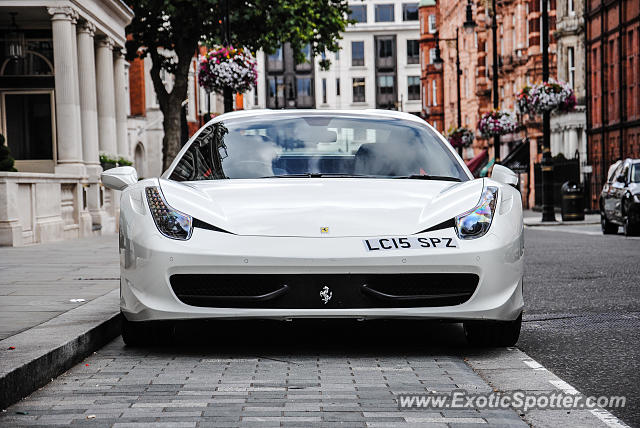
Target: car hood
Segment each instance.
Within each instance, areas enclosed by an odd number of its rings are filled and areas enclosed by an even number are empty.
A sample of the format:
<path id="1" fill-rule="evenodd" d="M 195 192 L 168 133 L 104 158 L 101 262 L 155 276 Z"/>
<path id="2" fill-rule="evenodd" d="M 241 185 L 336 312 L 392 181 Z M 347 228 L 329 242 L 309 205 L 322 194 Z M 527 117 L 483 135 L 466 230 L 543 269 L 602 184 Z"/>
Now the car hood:
<path id="1" fill-rule="evenodd" d="M 241 235 L 319 237 L 395 235 L 410 235 L 439 224 L 475 207 L 480 198 L 484 181 L 480 179 L 459 183 L 453 182 L 404 179 L 312 178 L 275 178 L 271 179 L 249 179 L 182 182 L 160 179 L 160 186 L 169 205 L 200 220 L 230 232 Z M 322 233 L 320 228 L 328 228 L 328 233 Z"/>

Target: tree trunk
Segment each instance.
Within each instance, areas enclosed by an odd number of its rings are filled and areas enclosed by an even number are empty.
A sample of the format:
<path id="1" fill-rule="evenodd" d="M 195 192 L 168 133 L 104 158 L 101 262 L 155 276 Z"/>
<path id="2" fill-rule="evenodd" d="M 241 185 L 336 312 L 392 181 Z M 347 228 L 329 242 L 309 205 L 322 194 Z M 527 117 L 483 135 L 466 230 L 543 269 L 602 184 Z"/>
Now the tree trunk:
<path id="1" fill-rule="evenodd" d="M 224 103 L 224 111 L 225 113 L 234 111 L 233 110 L 233 93 L 230 87 L 225 87 L 223 91 Z"/>
<path id="2" fill-rule="evenodd" d="M 164 114 L 163 126 L 164 130 L 163 145 L 163 170 L 167 170 L 181 149 L 181 132 L 180 109 L 180 105 L 176 103 L 169 103 L 167 110 Z"/>

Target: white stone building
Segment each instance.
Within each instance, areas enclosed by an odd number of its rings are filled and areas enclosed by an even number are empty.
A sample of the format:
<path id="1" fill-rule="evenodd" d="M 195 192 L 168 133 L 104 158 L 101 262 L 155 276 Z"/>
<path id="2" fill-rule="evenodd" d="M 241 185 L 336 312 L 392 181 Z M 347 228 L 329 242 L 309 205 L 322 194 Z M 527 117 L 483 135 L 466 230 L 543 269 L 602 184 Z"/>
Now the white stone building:
<path id="1" fill-rule="evenodd" d="M 16 160 L 17 172 L 0 172 L 0 245 L 20 246 L 24 244 L 80 237 L 98 233 L 114 233 L 116 224 L 117 201 L 113 194 L 101 185 L 99 179 L 101 168 L 99 154 L 104 153 L 114 157 L 132 158 L 127 133 L 127 66 L 123 53 L 125 41 L 125 27 L 134 15 L 122 0 L 3 0 L 0 4 L 0 115 L 1 131 Z"/>
<path id="2" fill-rule="evenodd" d="M 568 83 L 573 87 L 578 103 L 574 112 L 562 114 L 553 114 L 551 120 L 551 150 L 553 157 L 561 153 L 568 159 L 579 157 L 582 166 L 587 164 L 586 110 L 585 63 L 584 0 L 558 0 L 556 11 L 556 31 L 554 35 L 557 41 L 557 69 L 558 79 Z"/>
<path id="3" fill-rule="evenodd" d="M 395 109 L 418 114 L 421 110 L 420 70 L 418 3 L 398 0 L 365 0 L 351 2 L 352 18 L 358 20 L 356 24 L 348 26 L 339 42 L 341 49 L 338 53 L 328 53 L 325 58 L 318 57 L 311 60 L 311 64 L 293 64 L 292 52 L 286 45 L 273 55 L 266 55 L 262 52 L 258 52 L 259 78 L 257 90 L 244 97 L 244 108 L 285 108 L 352 109 L 381 108 Z M 331 65 L 327 71 L 321 69 L 320 63 L 322 59 L 330 59 Z"/>

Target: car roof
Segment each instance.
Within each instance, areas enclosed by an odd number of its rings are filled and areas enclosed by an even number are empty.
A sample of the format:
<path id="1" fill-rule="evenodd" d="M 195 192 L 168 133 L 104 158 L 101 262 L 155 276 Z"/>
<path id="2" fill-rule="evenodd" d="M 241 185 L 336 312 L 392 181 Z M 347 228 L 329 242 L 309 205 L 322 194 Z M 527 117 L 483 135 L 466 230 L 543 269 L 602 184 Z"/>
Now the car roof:
<path id="1" fill-rule="evenodd" d="M 373 109 L 351 110 L 325 109 L 249 109 L 247 110 L 241 110 L 222 114 L 211 119 L 207 124 L 214 123 L 227 119 L 248 117 L 280 115 L 284 116 L 291 115 L 303 116 L 304 115 L 324 115 L 328 116 L 337 115 L 369 117 L 369 118 L 378 117 L 383 117 L 407 120 L 429 126 L 429 123 L 418 116 L 413 114 L 393 110 Z"/>

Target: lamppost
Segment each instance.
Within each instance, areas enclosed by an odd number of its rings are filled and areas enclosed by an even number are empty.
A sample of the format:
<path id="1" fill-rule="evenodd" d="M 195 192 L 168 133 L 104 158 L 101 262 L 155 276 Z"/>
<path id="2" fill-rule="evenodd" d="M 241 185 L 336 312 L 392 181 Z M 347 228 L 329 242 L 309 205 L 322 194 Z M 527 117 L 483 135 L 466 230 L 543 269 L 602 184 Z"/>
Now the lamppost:
<path id="1" fill-rule="evenodd" d="M 546 110 L 543 114 L 543 130 L 542 161 L 541 165 L 542 173 L 542 222 L 555 221 L 554 198 L 553 169 L 553 161 L 550 151 L 550 112 Z M 542 0 L 542 52 L 543 82 L 548 82 L 549 78 L 549 25 L 548 0 Z"/>
<path id="2" fill-rule="evenodd" d="M 461 107 L 461 92 L 460 77 L 462 73 L 460 65 L 459 44 L 459 29 L 457 26 L 455 38 L 439 38 L 439 34 L 436 30 L 435 37 L 435 57 L 433 63 L 436 70 L 441 70 L 444 62 L 441 57 L 441 53 L 439 45 L 439 41 L 455 41 L 456 59 L 456 74 L 457 96 L 457 127 L 462 128 Z M 468 0 L 466 7 L 466 18 L 463 27 L 466 33 L 470 34 L 474 31 L 476 24 L 473 18 L 471 0 Z M 458 147 L 459 154 L 462 155 L 462 147 Z"/>
<path id="3" fill-rule="evenodd" d="M 497 47 L 497 15 L 496 0 L 492 0 L 492 21 L 491 25 L 492 33 L 492 80 L 493 106 L 494 110 L 497 110 L 499 106 L 498 76 L 499 70 Z M 494 164 L 499 164 L 500 160 L 500 136 L 496 135 L 493 137 L 494 159 Z"/>

